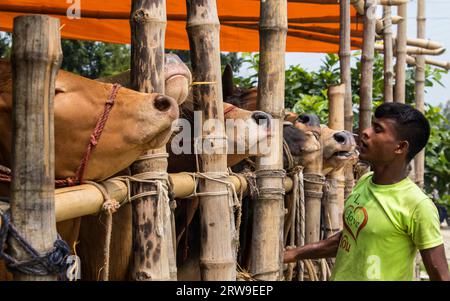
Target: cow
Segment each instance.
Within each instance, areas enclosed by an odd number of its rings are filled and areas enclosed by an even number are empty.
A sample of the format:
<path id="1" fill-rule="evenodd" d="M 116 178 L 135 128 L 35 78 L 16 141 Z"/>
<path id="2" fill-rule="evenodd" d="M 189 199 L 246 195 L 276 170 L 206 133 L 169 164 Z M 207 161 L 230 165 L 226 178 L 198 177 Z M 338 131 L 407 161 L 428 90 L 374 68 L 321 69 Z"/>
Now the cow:
<path id="1" fill-rule="evenodd" d="M 160 94 L 154 93 L 150 94 L 137 92 L 123 87 L 118 91 L 114 105 L 95 149 L 91 154 L 88 164 L 83 175 L 84 180 L 101 181 L 110 177 L 124 169 L 137 159 L 144 151 L 160 147 L 166 144 L 171 135 L 173 122 L 179 117 L 179 110 L 177 102 L 173 98 Z M 73 179 L 82 160 L 92 133 L 99 117 L 102 113 L 113 85 L 92 80 L 61 70 L 57 74 L 55 85 L 54 111 L 55 141 L 55 179 Z M 10 62 L 1 60 L 0 65 L 0 165 L 11 168 L 12 117 L 12 75 Z M 66 222 L 58 223 L 58 231 L 64 239 L 71 245 L 78 235 L 79 219 L 74 219 Z M 9 197 L 9 183 L 0 183 L 0 196 Z"/>

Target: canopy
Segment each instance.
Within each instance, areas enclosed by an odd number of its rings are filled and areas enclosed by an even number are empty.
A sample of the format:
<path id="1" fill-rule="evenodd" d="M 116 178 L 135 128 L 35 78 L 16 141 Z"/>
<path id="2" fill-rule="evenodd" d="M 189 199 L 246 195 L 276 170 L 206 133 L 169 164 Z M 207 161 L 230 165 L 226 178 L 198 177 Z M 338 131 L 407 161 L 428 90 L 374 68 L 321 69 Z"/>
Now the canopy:
<path id="1" fill-rule="evenodd" d="M 130 32 L 129 17 L 131 5 L 131 0 L 0 0 L 0 31 L 12 31 L 13 18 L 19 15 L 28 14 L 48 14 L 59 18 L 61 22 L 61 34 L 63 38 L 83 40 L 91 40 L 126 44 L 130 44 Z M 338 52 L 339 46 L 339 4 L 326 5 L 299 3 L 294 0 L 288 0 L 288 30 L 286 51 L 293 52 L 311 52 L 334 53 Z M 235 52 L 239 51 L 252 52 L 259 50 L 259 37 L 258 33 L 259 7 L 260 0 L 217 0 L 217 5 L 221 27 L 220 43 L 222 51 L 228 51 Z M 189 45 L 186 30 L 186 4 L 184 0 L 167 0 L 167 22 L 165 48 L 189 50 Z M 362 19 L 357 17 L 352 7 L 352 45 L 360 49 L 362 35 Z M 68 19 L 67 14 L 68 8 L 73 4 L 68 2 L 80 3 L 81 13 L 81 19 Z"/>

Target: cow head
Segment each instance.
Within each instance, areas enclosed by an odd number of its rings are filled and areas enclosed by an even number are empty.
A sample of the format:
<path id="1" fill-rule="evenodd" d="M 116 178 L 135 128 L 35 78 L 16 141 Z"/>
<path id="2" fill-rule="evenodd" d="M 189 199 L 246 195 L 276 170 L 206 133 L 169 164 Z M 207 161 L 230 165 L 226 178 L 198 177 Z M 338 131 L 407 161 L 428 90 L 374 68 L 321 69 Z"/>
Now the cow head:
<path id="1" fill-rule="evenodd" d="M 230 104 L 224 102 L 224 109 L 225 113 L 224 117 L 226 124 L 232 122 L 232 126 L 227 126 L 228 152 L 227 160 L 228 162 L 228 167 L 234 165 L 251 155 L 261 156 L 262 155 L 259 143 L 263 143 L 270 136 L 271 128 L 271 120 L 272 118 L 270 114 L 260 111 L 253 112 L 241 109 Z"/>
<path id="2" fill-rule="evenodd" d="M 321 131 L 320 122 L 317 116 L 313 114 L 300 114 L 295 121 L 294 126 L 303 132 L 305 136 L 305 140 L 301 148 L 302 155 L 299 158 L 299 164 L 305 167 L 305 172 L 317 172 L 321 171 L 322 165 L 322 152 L 321 135 Z"/>
<path id="3" fill-rule="evenodd" d="M 84 178 L 88 180 L 101 180 L 111 176 L 129 166 L 143 151 L 163 146 L 167 141 L 170 135 L 172 122 L 178 117 L 178 106 L 173 98 L 157 94 L 140 93 L 126 88 L 121 88 L 116 96 L 115 103 L 106 122 L 101 136 L 95 149 L 91 154 Z M 98 119 L 104 111 L 105 103 L 111 92 L 112 85 L 92 80 L 67 72 L 60 70 L 57 76 L 55 86 L 54 112 L 55 140 L 55 178 L 73 177 L 83 157 Z M 12 126 L 11 115 L 12 99 L 11 73 L 9 61 L 6 75 L 3 71 L 2 78 L 6 78 L 0 89 L 0 120 L 0 149 L 5 165 L 10 167 L 11 161 L 11 138 Z"/>
<path id="4" fill-rule="evenodd" d="M 331 129 L 324 125 L 322 125 L 323 162 L 323 174 L 325 175 L 333 171 L 340 169 L 349 164 L 355 164 L 358 159 L 358 152 L 356 149 L 356 145 L 355 140 L 352 133 L 345 131 L 339 131 Z"/>

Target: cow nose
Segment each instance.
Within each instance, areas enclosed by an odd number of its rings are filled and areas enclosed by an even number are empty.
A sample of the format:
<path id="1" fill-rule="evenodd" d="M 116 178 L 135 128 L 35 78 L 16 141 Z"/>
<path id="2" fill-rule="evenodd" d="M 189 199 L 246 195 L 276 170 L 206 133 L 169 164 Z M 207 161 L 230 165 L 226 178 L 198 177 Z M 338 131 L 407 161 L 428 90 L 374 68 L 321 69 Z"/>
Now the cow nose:
<path id="1" fill-rule="evenodd" d="M 336 141 L 341 144 L 347 144 L 349 141 L 349 137 L 347 133 L 343 131 L 336 133 L 333 136 Z"/>
<path id="2" fill-rule="evenodd" d="M 174 119 L 178 118 L 179 111 L 178 110 L 178 105 L 174 99 L 170 97 L 163 95 L 158 95 L 154 100 L 154 107 L 159 111 L 168 113 L 170 117 Z"/>
<path id="3" fill-rule="evenodd" d="M 320 126 L 320 121 L 317 115 L 313 114 L 309 114 L 303 113 L 299 115 L 297 119 L 302 123 L 308 126 Z"/>
<path id="4" fill-rule="evenodd" d="M 268 126 L 269 128 L 270 124 L 271 115 L 267 113 L 260 111 L 256 111 L 252 113 L 251 118 L 255 120 L 256 123 L 260 125 L 264 124 Z"/>

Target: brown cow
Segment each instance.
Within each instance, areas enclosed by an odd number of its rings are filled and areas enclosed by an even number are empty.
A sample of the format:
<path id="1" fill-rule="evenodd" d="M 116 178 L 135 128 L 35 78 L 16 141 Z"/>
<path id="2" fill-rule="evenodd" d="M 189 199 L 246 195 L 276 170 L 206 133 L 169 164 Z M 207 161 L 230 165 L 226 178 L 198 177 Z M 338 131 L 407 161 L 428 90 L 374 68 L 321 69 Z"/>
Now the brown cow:
<path id="1" fill-rule="evenodd" d="M 179 112 L 178 106 L 174 99 L 158 94 L 151 94 L 141 93 L 125 88 L 121 88 L 118 93 L 100 139 L 95 149 L 92 153 L 87 167 L 84 174 L 84 179 L 99 181 L 108 178 L 127 167 L 133 162 L 146 150 L 160 147 L 166 143 L 170 137 L 172 122 L 178 118 Z M 54 106 L 55 134 L 55 177 L 62 179 L 75 176 L 76 171 L 81 161 L 98 118 L 102 114 L 105 103 L 111 91 L 111 84 L 97 82 L 71 73 L 60 70 L 56 78 Z M 0 164 L 7 167 L 11 167 L 11 157 L 12 125 L 11 117 L 12 109 L 12 85 L 11 64 L 6 61 L 0 61 Z M 77 236 L 79 220 L 76 219 L 58 224 L 58 230 L 64 239 L 71 245 Z M 9 185 L 3 184 L 0 196 L 9 196 Z"/>

